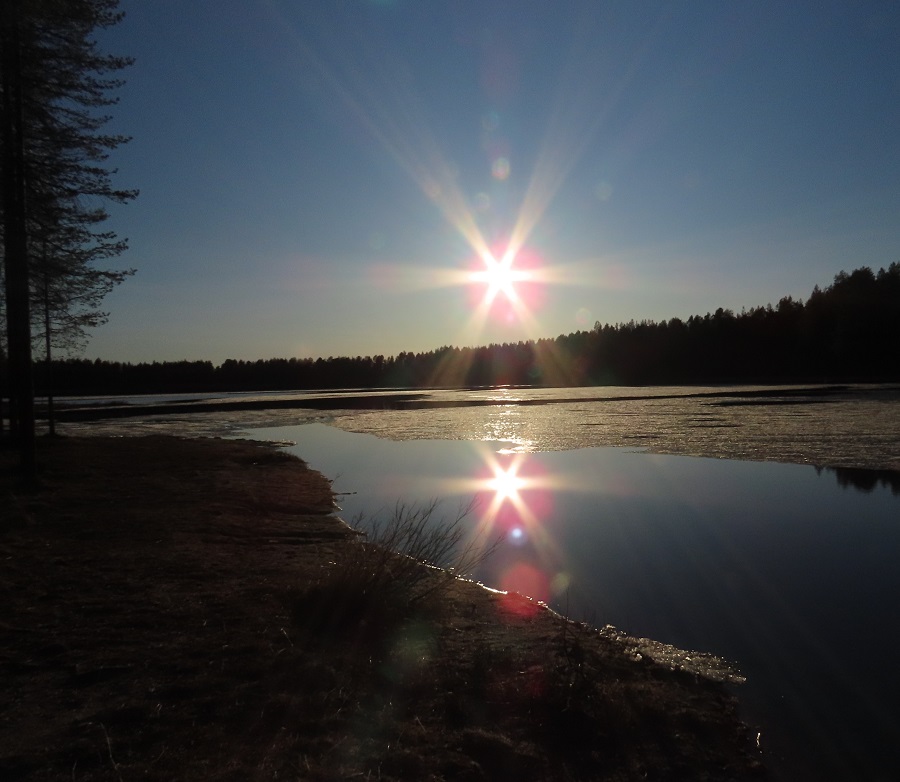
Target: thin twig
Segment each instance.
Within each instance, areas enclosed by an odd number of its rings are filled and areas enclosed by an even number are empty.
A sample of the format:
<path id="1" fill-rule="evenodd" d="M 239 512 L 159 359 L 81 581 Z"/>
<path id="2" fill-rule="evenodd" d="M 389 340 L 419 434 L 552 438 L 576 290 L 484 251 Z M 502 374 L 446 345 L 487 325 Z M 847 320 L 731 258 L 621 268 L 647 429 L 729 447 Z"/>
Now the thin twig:
<path id="1" fill-rule="evenodd" d="M 98 723 L 102 730 L 106 739 L 110 761 L 120 781 L 120 782 L 124 782 L 120 772 L 118 763 L 114 759 L 112 752 L 111 741 L 110 737 L 103 723 Z"/>

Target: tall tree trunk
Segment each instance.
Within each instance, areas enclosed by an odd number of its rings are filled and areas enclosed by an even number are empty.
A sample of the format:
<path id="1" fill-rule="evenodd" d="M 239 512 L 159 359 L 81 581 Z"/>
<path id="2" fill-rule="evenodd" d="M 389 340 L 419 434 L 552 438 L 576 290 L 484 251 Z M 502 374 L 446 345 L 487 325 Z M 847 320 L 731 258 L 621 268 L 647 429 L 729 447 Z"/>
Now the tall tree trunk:
<path id="1" fill-rule="evenodd" d="M 43 307 L 45 338 L 46 382 L 47 416 L 48 420 L 49 434 L 52 437 L 56 435 L 55 424 L 52 369 L 52 350 L 49 283 L 49 273 L 47 269 L 47 254 L 45 241 L 43 248 L 42 262 L 43 268 Z"/>
<path id="2" fill-rule="evenodd" d="M 6 431 L 5 428 L 6 425 L 4 415 L 5 402 L 4 381 L 4 376 L 8 371 L 8 367 L 0 367 L 0 441 L 2 441 L 5 436 Z M 7 357 L 4 354 L 3 359 L 7 361 Z"/>
<path id="3" fill-rule="evenodd" d="M 35 425 L 33 389 L 25 191 L 25 168 L 24 163 L 20 21 L 20 0 L 5 0 L 0 6 L 0 44 L 2 48 L 2 76 L 3 100 L 2 110 L 3 176 L 2 194 L 4 218 L 4 257 L 6 292 L 8 351 L 10 382 L 10 427 L 19 447 L 22 468 L 27 480 L 35 478 Z"/>

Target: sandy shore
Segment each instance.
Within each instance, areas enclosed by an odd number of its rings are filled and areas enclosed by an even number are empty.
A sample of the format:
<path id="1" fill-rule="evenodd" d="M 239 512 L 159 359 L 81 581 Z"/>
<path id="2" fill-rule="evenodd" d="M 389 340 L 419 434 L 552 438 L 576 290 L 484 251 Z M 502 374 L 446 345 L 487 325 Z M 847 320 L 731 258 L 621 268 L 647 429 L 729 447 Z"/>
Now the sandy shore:
<path id="1" fill-rule="evenodd" d="M 574 625 L 521 598 L 496 594 L 466 582 L 455 582 L 412 610 L 347 619 L 339 605 L 315 605 L 316 586 L 337 576 L 356 537 L 328 513 L 333 505 L 329 482 L 297 460 L 257 443 L 158 437 L 64 439 L 40 442 L 42 491 L 25 494 L 16 487 L 12 454 L 2 453 L 0 516 L 0 666 L 4 683 L 0 738 L 0 778 L 37 780 L 462 779 L 746 779 L 764 774 L 749 731 L 740 721 L 737 702 L 723 684 L 661 662 L 613 632 Z M 339 632 L 322 632 L 321 612 L 344 617 Z"/>

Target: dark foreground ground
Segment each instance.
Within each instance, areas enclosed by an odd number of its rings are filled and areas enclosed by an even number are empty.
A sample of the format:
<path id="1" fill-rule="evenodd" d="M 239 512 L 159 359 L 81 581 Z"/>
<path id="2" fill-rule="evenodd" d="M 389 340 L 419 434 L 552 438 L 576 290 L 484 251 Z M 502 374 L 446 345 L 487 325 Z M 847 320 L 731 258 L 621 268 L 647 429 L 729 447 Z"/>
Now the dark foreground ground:
<path id="1" fill-rule="evenodd" d="M 454 780 L 735 780 L 764 778 L 764 769 L 732 696 L 718 683 L 658 664 L 611 633 L 573 624 L 522 598 L 495 594 L 467 582 L 443 580 L 431 597 L 412 603 L 401 594 L 360 594 L 358 538 L 332 516 L 330 483 L 298 461 L 257 443 L 157 438 L 67 438 L 40 442 L 41 491 L 29 494 L 16 487 L 12 454 L 0 452 L 0 780 Z"/>

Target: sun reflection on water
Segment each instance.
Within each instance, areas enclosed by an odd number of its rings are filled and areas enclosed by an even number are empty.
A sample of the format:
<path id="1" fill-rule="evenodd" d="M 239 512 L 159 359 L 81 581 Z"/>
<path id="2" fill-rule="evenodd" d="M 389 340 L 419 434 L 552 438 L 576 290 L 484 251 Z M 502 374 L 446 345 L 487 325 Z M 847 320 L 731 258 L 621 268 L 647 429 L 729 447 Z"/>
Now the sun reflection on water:
<path id="1" fill-rule="evenodd" d="M 487 542 L 500 539 L 503 543 L 492 566 L 492 582 L 503 591 L 529 597 L 533 601 L 525 601 L 514 595 L 510 600 L 510 610 L 521 611 L 537 610 L 539 604 L 553 601 L 565 591 L 570 580 L 561 550 L 554 536 L 555 494 L 567 487 L 562 479 L 549 473 L 528 453 L 506 449 L 492 450 L 482 443 L 479 447 L 481 463 L 474 476 L 455 481 L 454 491 L 475 496 L 477 513 L 474 534 L 479 540 Z"/>
<path id="2" fill-rule="evenodd" d="M 511 404 L 503 407 L 484 424 L 484 440 L 508 443 L 510 447 L 501 448 L 499 453 L 504 454 L 529 451 L 532 445 L 529 439 L 522 437 L 525 422 L 522 416 L 522 412 L 519 406 Z"/>

